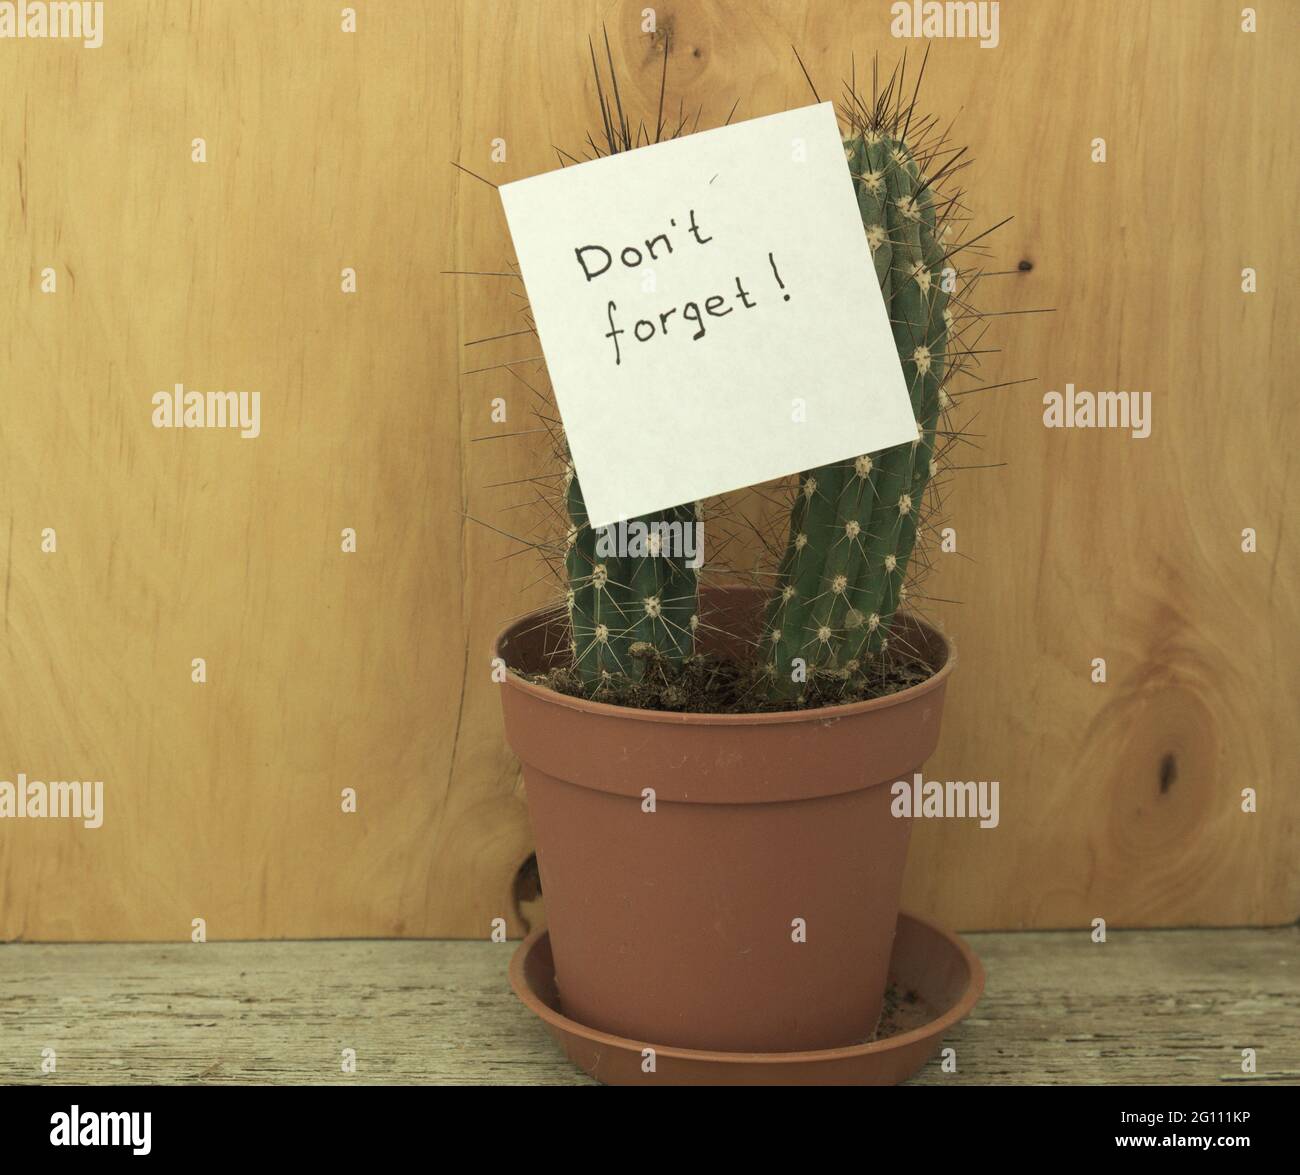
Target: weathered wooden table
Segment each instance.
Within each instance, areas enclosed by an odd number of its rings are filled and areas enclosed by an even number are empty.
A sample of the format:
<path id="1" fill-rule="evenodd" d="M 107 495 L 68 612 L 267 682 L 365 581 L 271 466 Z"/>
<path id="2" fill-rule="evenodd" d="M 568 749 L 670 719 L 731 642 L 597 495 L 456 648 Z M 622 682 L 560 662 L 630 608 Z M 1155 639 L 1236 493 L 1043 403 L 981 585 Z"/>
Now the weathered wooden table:
<path id="1" fill-rule="evenodd" d="M 323 941 L 159 945 L 0 945 L 0 1083 L 348 1083 L 589 1084 L 509 991 L 505 968 L 516 945 L 453 941 Z M 988 969 L 987 991 L 975 1014 L 950 1035 L 959 1071 L 947 1075 L 933 1061 L 914 1083 L 1300 1083 L 1300 928 L 1260 930 L 1112 932 L 1106 944 L 1093 945 L 1087 932 L 977 934 L 967 937 Z M 1244 1049 L 1255 1049 L 1255 1073 L 1242 1071 Z M 344 1073 L 345 1050 L 355 1050 L 356 1072 Z"/>

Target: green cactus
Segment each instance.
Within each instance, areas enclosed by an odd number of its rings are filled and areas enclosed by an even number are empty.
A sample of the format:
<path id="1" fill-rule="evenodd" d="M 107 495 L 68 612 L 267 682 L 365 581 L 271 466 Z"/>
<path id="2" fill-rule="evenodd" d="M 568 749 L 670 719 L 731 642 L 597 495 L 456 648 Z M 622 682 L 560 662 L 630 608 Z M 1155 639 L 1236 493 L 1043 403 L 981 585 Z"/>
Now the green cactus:
<path id="1" fill-rule="evenodd" d="M 604 551 L 602 528 L 592 529 L 567 444 L 559 437 L 559 447 L 564 456 L 564 498 L 569 523 L 564 552 L 572 666 L 587 695 L 615 697 L 626 682 L 640 682 L 652 662 L 659 661 L 661 669 L 672 669 L 694 652 L 698 626 L 698 575 L 679 551 L 661 544 L 669 534 L 680 535 L 684 527 L 695 527 L 695 540 L 701 541 L 700 504 L 678 506 L 629 521 L 629 526 L 643 523 L 649 533 L 648 553 Z M 685 131 L 685 119 L 675 129 L 663 121 L 662 112 L 667 79 L 668 41 L 663 42 L 665 68 L 661 82 L 659 116 L 651 135 L 643 121 L 635 130 L 625 113 L 607 34 L 604 47 L 608 78 L 603 77 L 593 43 L 591 59 L 603 130 L 588 136 L 588 143 L 595 156 L 611 156 L 632 150 L 648 142 L 676 138 Z"/>
<path id="2" fill-rule="evenodd" d="M 904 579 L 917 535 L 918 515 L 933 468 L 936 428 L 949 399 L 943 388 L 952 316 L 942 275 L 945 253 L 939 242 L 934 195 L 906 143 L 869 126 L 845 140 L 846 159 L 918 424 L 917 441 L 804 472 L 792 511 L 788 541 L 765 617 L 761 644 L 771 693 L 781 699 L 800 701 L 809 678 L 830 673 L 850 680 L 885 649 L 896 610 L 905 597 Z M 795 667 L 799 658 L 807 669 L 801 675 Z"/>
<path id="3" fill-rule="evenodd" d="M 631 521 L 645 525 L 647 534 L 646 553 L 610 553 L 604 549 L 601 530 L 590 527 L 579 482 L 570 460 L 565 467 L 565 494 L 570 526 L 566 540 L 567 605 L 570 620 L 572 664 L 587 691 L 596 695 L 619 680 L 639 681 L 652 655 L 676 663 L 693 653 L 697 627 L 697 573 L 670 539 L 698 521 L 699 506 L 680 506 Z"/>

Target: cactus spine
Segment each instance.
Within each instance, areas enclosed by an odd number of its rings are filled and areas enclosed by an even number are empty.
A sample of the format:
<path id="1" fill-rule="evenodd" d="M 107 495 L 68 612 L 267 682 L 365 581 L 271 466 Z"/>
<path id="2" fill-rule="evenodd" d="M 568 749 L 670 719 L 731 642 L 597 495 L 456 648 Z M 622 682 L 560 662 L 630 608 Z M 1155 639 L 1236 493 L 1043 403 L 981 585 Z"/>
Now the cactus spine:
<path id="1" fill-rule="evenodd" d="M 762 646 L 771 690 L 777 697 L 798 701 L 813 674 L 830 673 L 850 679 L 886 648 L 894 614 L 905 596 L 904 580 L 917 535 L 918 518 L 934 460 L 936 430 L 948 397 L 944 389 L 951 312 L 941 272 L 945 258 L 937 227 L 934 193 L 904 141 L 867 125 L 845 141 L 846 159 L 909 391 L 919 434 L 914 442 L 804 472 L 792 511 L 788 542 L 778 570 L 777 587 L 766 611 Z"/>
<path id="2" fill-rule="evenodd" d="M 642 677 L 649 655 L 676 662 L 693 653 L 697 621 L 697 571 L 688 565 L 679 542 L 684 529 L 696 524 L 699 506 L 681 506 L 631 521 L 627 529 L 635 534 L 644 528 L 642 549 L 619 550 L 616 528 L 591 528 L 578 479 L 570 460 L 565 469 L 565 492 L 569 523 L 565 558 L 573 665 L 587 690 L 597 694 L 617 678 L 635 681 Z"/>

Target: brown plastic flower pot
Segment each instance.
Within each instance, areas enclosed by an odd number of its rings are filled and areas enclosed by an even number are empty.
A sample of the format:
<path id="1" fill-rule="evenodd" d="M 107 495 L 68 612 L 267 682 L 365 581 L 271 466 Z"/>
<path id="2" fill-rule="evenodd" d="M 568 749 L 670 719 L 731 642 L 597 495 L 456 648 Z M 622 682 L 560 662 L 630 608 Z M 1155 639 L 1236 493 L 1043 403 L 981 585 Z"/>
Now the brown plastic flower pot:
<path id="1" fill-rule="evenodd" d="M 897 918 L 911 820 L 891 815 L 891 784 L 918 771 L 937 743 L 946 682 L 956 662 L 953 647 L 937 630 L 905 615 L 900 634 L 935 671 L 920 685 L 871 701 L 805 711 L 739 715 L 672 713 L 613 706 L 565 696 L 509 673 L 502 692 L 507 737 L 522 764 L 563 1015 L 605 1033 L 689 1049 L 771 1052 L 838 1048 L 870 1039 L 880 1015 Z M 533 673 L 546 669 L 567 638 L 564 622 L 536 612 L 512 624 L 498 639 L 496 652 L 509 666 Z M 755 588 L 713 588 L 702 599 L 705 630 L 754 635 L 763 601 Z"/>

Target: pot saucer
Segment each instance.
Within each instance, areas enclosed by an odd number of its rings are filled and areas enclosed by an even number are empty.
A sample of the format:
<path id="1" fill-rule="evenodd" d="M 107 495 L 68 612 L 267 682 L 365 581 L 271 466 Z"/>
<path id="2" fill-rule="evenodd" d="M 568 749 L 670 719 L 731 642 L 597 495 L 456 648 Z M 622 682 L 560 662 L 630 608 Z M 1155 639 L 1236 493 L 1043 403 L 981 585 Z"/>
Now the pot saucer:
<path id="1" fill-rule="evenodd" d="M 585 1027 L 562 1014 L 548 932 L 541 929 L 530 934 L 515 952 L 509 970 L 512 989 L 528 1009 L 541 1018 L 571 1061 L 598 1081 L 614 1085 L 889 1085 L 908 1079 L 938 1052 L 945 1032 L 969 1013 L 984 990 L 984 970 L 977 957 L 959 937 L 904 912 L 899 915 L 889 970 L 890 984 L 898 996 L 896 1007 L 885 1012 L 886 1031 L 893 1022 L 893 1034 L 869 1043 L 825 1050 L 778 1053 L 721 1052 L 658 1046 Z M 644 1072 L 644 1050 L 654 1050 L 654 1072 Z"/>

